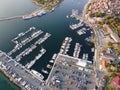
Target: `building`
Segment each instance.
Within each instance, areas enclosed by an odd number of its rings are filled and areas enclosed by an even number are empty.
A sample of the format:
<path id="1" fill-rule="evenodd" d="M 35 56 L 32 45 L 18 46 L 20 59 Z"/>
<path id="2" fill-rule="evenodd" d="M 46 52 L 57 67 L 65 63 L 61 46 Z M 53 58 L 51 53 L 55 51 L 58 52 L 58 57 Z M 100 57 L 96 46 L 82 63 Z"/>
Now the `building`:
<path id="1" fill-rule="evenodd" d="M 120 76 L 117 76 L 113 78 L 112 83 L 116 89 L 117 88 L 120 89 Z"/>
<path id="2" fill-rule="evenodd" d="M 102 58 L 101 61 L 100 70 L 106 70 L 106 63 L 110 63 L 110 60 L 106 59 L 107 58 Z"/>
<path id="3" fill-rule="evenodd" d="M 110 27 L 109 25 L 105 24 L 103 26 L 107 31 L 110 35 L 110 36 L 116 43 L 120 42 L 120 40 L 119 36 L 115 33 L 113 31 Z"/>
<path id="4" fill-rule="evenodd" d="M 110 34 L 111 38 L 117 43 L 120 42 L 120 38 L 119 37 L 116 33 L 114 33 Z"/>

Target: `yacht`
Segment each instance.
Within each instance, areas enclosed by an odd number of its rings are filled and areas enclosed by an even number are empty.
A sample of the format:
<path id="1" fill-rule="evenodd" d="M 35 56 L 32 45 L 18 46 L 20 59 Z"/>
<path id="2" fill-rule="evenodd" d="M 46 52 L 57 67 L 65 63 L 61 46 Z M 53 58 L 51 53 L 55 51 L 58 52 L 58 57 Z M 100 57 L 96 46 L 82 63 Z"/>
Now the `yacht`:
<path id="1" fill-rule="evenodd" d="M 42 79 L 43 81 L 44 77 L 41 73 L 40 73 L 35 70 L 32 69 L 31 72 L 32 73 L 37 77 Z"/>
<path id="2" fill-rule="evenodd" d="M 43 69 L 42 68 L 42 72 L 46 74 L 48 74 L 48 71 L 47 71 Z"/>

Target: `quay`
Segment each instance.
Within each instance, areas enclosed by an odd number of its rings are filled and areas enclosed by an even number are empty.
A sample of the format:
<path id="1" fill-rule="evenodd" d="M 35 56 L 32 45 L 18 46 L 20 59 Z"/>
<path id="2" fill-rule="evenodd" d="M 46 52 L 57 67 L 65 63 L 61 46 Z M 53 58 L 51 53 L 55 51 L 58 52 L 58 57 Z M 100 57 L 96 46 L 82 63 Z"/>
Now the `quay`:
<path id="1" fill-rule="evenodd" d="M 46 85 L 45 87 L 45 81 L 40 78 L 42 77 L 35 77 L 38 75 L 36 74 L 31 71 L 27 69 L 23 66 L 10 57 L 5 53 L 2 51 L 0 51 L 0 69 L 4 71 L 8 76 L 9 78 L 13 78 L 10 80 L 14 80 L 20 87 L 25 88 L 22 90 L 52 90 Z M 39 73 L 38 74 L 39 76 Z"/>
<path id="2" fill-rule="evenodd" d="M 10 20 L 18 18 L 22 18 L 22 15 L 18 15 L 20 16 L 15 16 L 3 18 L 0 19 L 0 21 Z"/>

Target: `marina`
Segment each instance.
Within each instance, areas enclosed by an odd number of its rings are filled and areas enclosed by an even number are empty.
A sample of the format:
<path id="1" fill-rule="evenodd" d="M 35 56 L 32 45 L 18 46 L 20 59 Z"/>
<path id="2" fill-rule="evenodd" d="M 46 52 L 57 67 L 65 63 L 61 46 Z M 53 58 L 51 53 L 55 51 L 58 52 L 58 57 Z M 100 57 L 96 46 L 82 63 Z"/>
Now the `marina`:
<path id="1" fill-rule="evenodd" d="M 29 21 L 27 20 L 16 19 L 8 21 L 5 21 L 6 24 L 5 27 L 1 27 L 2 29 L 7 31 L 9 33 L 9 39 L 5 40 L 7 41 L 5 42 L 1 42 L 1 46 L 3 46 L 0 48 L 6 52 L 9 52 L 13 47 L 14 46 L 10 41 L 13 37 L 11 36 L 16 36 L 12 33 L 15 32 L 16 32 L 17 35 L 20 32 L 24 32 L 25 29 L 34 25 L 36 27 L 39 29 L 45 30 L 43 31 L 46 32 L 50 32 L 52 35 L 52 37 L 44 43 L 41 45 L 44 46 L 46 48 L 47 52 L 43 57 L 40 58 L 43 60 L 38 60 L 38 62 L 33 65 L 32 69 L 38 72 L 41 72 L 42 68 L 45 70 L 49 71 L 50 69 L 46 69 L 47 64 L 50 68 L 53 68 L 52 67 L 51 63 L 49 66 L 48 64 L 52 57 L 54 53 L 58 53 L 59 52 L 59 48 L 61 44 L 61 41 L 63 41 L 63 38 L 67 36 L 71 37 L 73 39 L 68 52 L 67 54 L 72 53 L 71 56 L 73 53 L 71 49 L 74 49 L 74 47 L 71 47 L 71 45 L 77 42 L 81 42 L 79 43 L 84 46 L 83 37 L 81 35 L 80 39 L 75 32 L 74 34 L 71 29 L 71 32 L 69 28 L 63 29 L 64 28 L 67 26 L 69 27 L 69 23 L 73 21 L 76 23 L 76 20 L 66 20 L 65 24 L 64 22 L 63 22 L 67 14 L 68 15 L 70 14 L 67 12 L 71 12 L 73 5 L 77 8 L 75 2 L 76 4 L 76 1 L 71 3 L 70 1 L 66 1 L 66 2 L 70 2 L 69 6 L 71 6 L 66 10 L 64 10 L 65 8 L 64 6 L 67 6 L 64 1 L 62 4 L 62 8 L 61 5 L 55 11 L 55 12 L 50 13 L 46 15 L 41 18 L 38 17 L 30 19 Z M 34 60 L 31 58 L 37 55 L 37 53 L 32 52 L 30 53 L 31 57 L 28 57 L 29 54 L 25 56 L 26 57 L 22 60 L 20 61 L 24 61 L 27 62 L 27 60 Z M 10 46 L 10 47 L 5 46 L 7 45 L 6 42 L 9 42 Z M 1 31 L 2 35 L 4 33 L 8 36 L 8 34 L 5 32 Z M 49 76 L 46 74 L 44 75 L 45 79 Z M 39 47 L 34 50 L 36 51 L 36 49 L 40 50 L 41 47 Z M 6 27 L 6 26 L 10 26 L 9 28 L 8 30 Z M 53 24 L 52 26 L 51 24 L 51 19 Z M 85 3 L 88 1 L 82 1 Z M 12 22 L 11 25 L 8 23 L 11 22 Z M 22 47 L 23 50 L 26 47 Z M 82 5 L 84 4 L 80 5 L 78 6 L 84 6 Z M 19 62 L 22 64 L 23 64 L 23 62 Z M 21 9 L 19 10 L 23 10 L 25 9 Z M 52 18 L 54 15 L 54 19 Z M 4 24 L 0 24 L 1 26 Z M 64 13 L 63 14 L 63 9 L 64 11 Z M 18 52 L 18 50 L 17 51 L 14 53 Z M 83 53 L 82 49 L 81 52 Z M 14 27 L 11 26 L 15 25 L 14 26 Z M 12 30 L 10 31 L 9 29 L 10 29 Z M 3 38 L 5 38 L 4 35 Z M 21 49 L 20 47 L 19 51 L 20 50 Z M 13 53 L 12 57 L 14 55 Z M 54 59 L 53 62 L 55 62 Z M 88 33 L 86 36 L 87 37 Z M 3 47 L 4 45 L 4 48 L 2 48 Z M 31 10 L 30 8 L 29 10 Z M 16 13 L 15 15 L 17 15 Z M 46 19 L 47 17 L 47 21 Z M 1 23 L 3 23 L 2 21 Z M 83 43 L 81 43 L 82 41 Z M 6 49 L 7 47 L 7 51 Z M 91 58 L 90 60 L 92 60 Z M 58 12 L 60 13 L 57 13 Z M 9 13 L 8 14 L 9 16 Z M 59 17 L 61 18 L 58 18 Z M 38 47 L 38 44 L 37 45 Z M 85 46 L 86 48 L 86 45 Z M 88 50 L 89 52 L 89 49 Z M 21 54 L 21 51 L 20 52 Z"/>

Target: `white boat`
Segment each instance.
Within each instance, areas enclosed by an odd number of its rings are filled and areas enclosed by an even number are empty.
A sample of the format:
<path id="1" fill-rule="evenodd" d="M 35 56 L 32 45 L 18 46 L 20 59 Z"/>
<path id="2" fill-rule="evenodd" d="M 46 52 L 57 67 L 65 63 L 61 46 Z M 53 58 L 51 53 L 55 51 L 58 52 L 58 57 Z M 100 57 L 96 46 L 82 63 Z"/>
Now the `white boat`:
<path id="1" fill-rule="evenodd" d="M 67 18 L 69 18 L 68 14 L 66 17 Z"/>
<path id="2" fill-rule="evenodd" d="M 22 33 L 18 34 L 19 37 L 24 35 L 23 31 Z"/>
<path id="3" fill-rule="evenodd" d="M 21 17 L 26 20 L 29 19 L 30 19 L 34 16 L 30 15 L 25 15 Z"/>
<path id="4" fill-rule="evenodd" d="M 79 31 L 78 29 L 77 34 L 80 35 L 84 34 L 80 29 Z"/>
<path id="5" fill-rule="evenodd" d="M 55 9 L 56 8 L 52 8 L 50 12 L 53 12 Z"/>
<path id="6" fill-rule="evenodd" d="M 27 68 L 31 68 L 33 65 L 33 63 L 34 65 L 36 61 L 34 60 L 24 66 Z"/>
<path id="7" fill-rule="evenodd" d="M 38 16 L 41 16 L 46 14 L 48 12 L 43 11 L 39 11 L 41 12 L 37 13 Z"/>
<path id="8" fill-rule="evenodd" d="M 43 69 L 42 68 L 42 72 L 46 74 L 48 74 L 48 71 L 47 71 Z"/>
<path id="9" fill-rule="evenodd" d="M 40 73 L 32 69 L 31 72 L 32 73 L 37 77 L 43 80 L 44 78 L 44 76 Z"/>
<path id="10" fill-rule="evenodd" d="M 51 63 L 54 63 L 54 61 L 52 60 L 48 61 Z"/>
<path id="11" fill-rule="evenodd" d="M 90 51 L 94 52 L 95 51 L 94 47 L 90 49 L 92 50 Z"/>
<path id="12" fill-rule="evenodd" d="M 56 59 L 57 55 L 58 54 L 54 54 L 52 58 L 53 60 Z"/>

